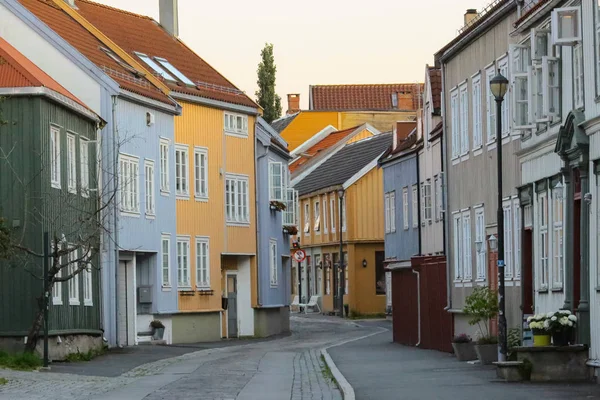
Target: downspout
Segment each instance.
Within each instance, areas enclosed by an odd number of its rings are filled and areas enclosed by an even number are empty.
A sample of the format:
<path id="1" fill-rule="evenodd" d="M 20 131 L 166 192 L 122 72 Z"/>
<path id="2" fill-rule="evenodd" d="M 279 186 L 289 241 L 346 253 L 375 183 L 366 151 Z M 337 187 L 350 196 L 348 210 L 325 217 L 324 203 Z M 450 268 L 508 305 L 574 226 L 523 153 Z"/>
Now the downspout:
<path id="1" fill-rule="evenodd" d="M 100 211 L 102 208 L 102 200 L 100 197 L 100 188 L 102 188 L 103 182 L 102 173 L 103 169 L 101 163 L 103 162 L 101 154 L 102 154 L 102 144 L 103 146 L 101 131 L 101 124 L 97 124 L 96 129 L 96 137 L 95 139 L 96 143 L 95 150 L 96 182 L 96 205 Z M 97 303 L 99 304 L 100 318 L 100 330 L 101 328 L 103 342 L 106 343 L 107 341 L 105 329 L 104 320 L 106 309 L 105 311 L 103 301 L 102 299 Z M 100 236 L 100 248 L 98 253 L 99 259 L 99 263 L 101 266 L 102 253 L 105 249 L 106 241 L 102 233 Z M 98 273 L 100 291 L 103 286 L 102 273 Z M 97 215 L 97 216 L 100 221 L 102 220 L 101 213 Z"/>
<path id="2" fill-rule="evenodd" d="M 417 275 L 417 300 L 418 322 L 418 341 L 415 345 L 415 347 L 419 347 L 421 343 L 421 306 L 420 299 L 421 301 L 420 290 L 420 274 L 419 272 L 412 269 L 412 273 Z"/>
<path id="3" fill-rule="evenodd" d="M 419 153 L 417 149 L 416 156 L 416 172 L 417 182 L 418 204 L 418 255 L 421 256 L 422 254 L 422 229 L 421 224 L 420 195 L 420 172 Z"/>
<path id="4" fill-rule="evenodd" d="M 256 189 L 255 201 L 256 227 L 257 237 L 256 235 L 257 247 L 256 263 L 257 273 L 257 305 L 262 306 L 260 299 L 260 280 L 261 282 L 259 271 L 260 271 L 261 247 L 261 237 L 260 230 L 261 224 L 259 220 L 259 200 L 258 198 L 260 194 L 259 185 L 260 180 L 257 175 L 258 168 L 258 160 L 263 158 L 269 154 L 269 147 L 264 145 L 265 149 L 265 153 L 259 156 L 257 155 L 258 151 L 258 147 L 255 147 L 255 160 L 254 164 L 255 174 L 255 191 Z M 268 172 L 268 166 L 267 168 L 267 174 Z"/>
<path id="5" fill-rule="evenodd" d="M 448 179 L 447 174 L 448 168 L 447 163 L 448 161 L 446 151 L 447 141 L 445 140 L 447 131 L 446 127 L 445 108 L 445 91 L 444 91 L 446 79 L 445 77 L 446 71 L 444 67 L 445 63 L 441 63 L 442 86 L 441 105 L 442 124 L 441 149 L 441 157 L 442 161 L 441 166 L 443 174 L 442 175 L 442 194 L 444 207 L 443 226 L 443 242 L 446 260 L 446 274 L 447 296 L 447 303 L 445 310 L 447 311 L 452 309 L 452 297 L 451 293 L 452 289 L 451 282 L 450 265 L 449 252 L 446 251 L 447 247 L 447 243 L 449 236 L 449 224 L 447 223 L 449 202 L 448 204 L 448 185 L 447 183 Z"/>
<path id="6" fill-rule="evenodd" d="M 114 196 L 113 201 L 113 220 L 115 256 L 114 266 L 115 270 L 115 279 L 114 283 L 115 293 L 115 325 L 116 343 L 117 347 L 122 347 L 119 335 L 119 323 L 118 312 L 119 308 L 118 291 L 118 283 L 119 251 L 119 242 L 118 237 L 119 233 L 118 224 L 118 213 L 116 203 L 116 199 L 118 187 L 118 161 L 117 144 L 118 136 L 116 118 L 117 97 L 113 95 L 112 108 L 112 120 L 113 124 L 112 137 L 113 165 L 113 192 Z"/>

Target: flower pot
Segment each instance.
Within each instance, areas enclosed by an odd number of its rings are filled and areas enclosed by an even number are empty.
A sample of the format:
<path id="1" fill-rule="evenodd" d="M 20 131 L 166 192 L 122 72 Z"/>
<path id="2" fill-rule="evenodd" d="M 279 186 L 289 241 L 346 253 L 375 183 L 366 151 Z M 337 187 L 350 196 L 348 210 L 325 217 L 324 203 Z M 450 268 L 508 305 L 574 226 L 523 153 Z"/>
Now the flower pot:
<path id="1" fill-rule="evenodd" d="M 451 343 L 454 350 L 454 354 L 455 354 L 458 361 L 469 361 L 474 360 L 478 358 L 475 349 L 475 345 L 472 341 L 468 343 Z"/>
<path id="2" fill-rule="evenodd" d="M 155 340 L 162 340 L 164 335 L 164 329 L 166 328 L 154 328 L 153 334 L 152 337 Z"/>
<path id="3" fill-rule="evenodd" d="M 493 363 L 493 362 L 498 360 L 498 344 L 485 344 L 481 345 L 476 343 L 475 349 L 477 357 L 482 365 L 488 365 Z"/>
<path id="4" fill-rule="evenodd" d="M 571 338 L 571 330 L 568 329 L 566 330 L 554 332 L 552 334 L 552 342 L 554 346 L 568 346 Z"/>
<path id="5" fill-rule="evenodd" d="M 550 335 L 548 334 L 536 334 L 534 333 L 533 337 L 534 343 L 534 347 L 550 346 Z"/>

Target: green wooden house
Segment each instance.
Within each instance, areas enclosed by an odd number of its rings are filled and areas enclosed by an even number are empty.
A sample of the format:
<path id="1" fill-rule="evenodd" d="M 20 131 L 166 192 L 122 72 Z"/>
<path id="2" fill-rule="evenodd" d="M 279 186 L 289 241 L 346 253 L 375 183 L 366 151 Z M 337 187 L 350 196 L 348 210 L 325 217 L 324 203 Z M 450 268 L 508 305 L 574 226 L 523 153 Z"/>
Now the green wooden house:
<path id="1" fill-rule="evenodd" d="M 83 352 L 102 346 L 101 299 L 98 253 L 101 249 L 99 230 L 103 230 L 103 214 L 98 198 L 102 188 L 97 178 L 99 173 L 96 150 L 98 146 L 97 133 L 103 121 L 80 101 L 0 37 L 0 217 L 9 231 L 13 250 L 7 258 L 0 260 L 0 347 L 18 351 L 24 348 L 28 333 L 39 310 L 38 301 L 44 290 L 43 280 L 44 248 L 44 232 L 49 234 L 49 249 L 73 249 L 68 254 L 56 260 L 62 265 L 68 265 L 56 275 L 63 278 L 75 274 L 71 280 L 55 283 L 50 294 L 49 318 L 50 352 L 51 359 L 63 359 L 68 353 Z M 49 260 L 50 268 L 54 265 L 52 256 Z M 41 339 L 37 345 L 38 352 L 42 345 Z"/>

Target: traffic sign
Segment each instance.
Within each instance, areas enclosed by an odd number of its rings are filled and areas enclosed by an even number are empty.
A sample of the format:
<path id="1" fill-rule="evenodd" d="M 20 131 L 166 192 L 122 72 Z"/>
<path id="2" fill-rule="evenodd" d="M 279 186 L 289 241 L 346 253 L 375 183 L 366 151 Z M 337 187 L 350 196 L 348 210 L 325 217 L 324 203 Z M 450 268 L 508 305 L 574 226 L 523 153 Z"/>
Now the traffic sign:
<path id="1" fill-rule="evenodd" d="M 300 262 L 304 261 L 305 257 L 306 259 L 306 254 L 304 250 L 300 249 L 294 253 L 294 257 L 295 261 Z"/>

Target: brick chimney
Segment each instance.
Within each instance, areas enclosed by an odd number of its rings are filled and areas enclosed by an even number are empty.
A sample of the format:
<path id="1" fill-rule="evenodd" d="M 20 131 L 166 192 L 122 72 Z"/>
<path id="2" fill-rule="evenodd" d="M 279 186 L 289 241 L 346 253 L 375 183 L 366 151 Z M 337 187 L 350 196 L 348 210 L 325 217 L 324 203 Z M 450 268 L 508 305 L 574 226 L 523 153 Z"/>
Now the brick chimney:
<path id="1" fill-rule="evenodd" d="M 400 144 L 406 139 L 416 126 L 416 121 L 397 121 L 394 128 L 393 133 L 393 151 L 395 151 Z"/>
<path id="2" fill-rule="evenodd" d="M 293 114 L 299 112 L 300 110 L 300 94 L 289 94 L 287 95 L 288 101 L 288 106 L 287 115 Z"/>
<path id="3" fill-rule="evenodd" d="M 465 14 L 464 15 L 464 26 L 468 26 L 473 20 L 475 20 L 478 14 L 476 9 L 467 9 Z"/>
<path id="4" fill-rule="evenodd" d="M 400 92 L 396 95 L 398 95 L 398 106 L 397 108 L 401 110 L 411 110 L 415 109 L 415 107 L 413 103 L 413 93 L 411 92 Z"/>
<path id="5" fill-rule="evenodd" d="M 159 0 L 159 15 L 160 25 L 171 34 L 177 38 L 179 34 L 178 15 L 178 0 Z"/>

